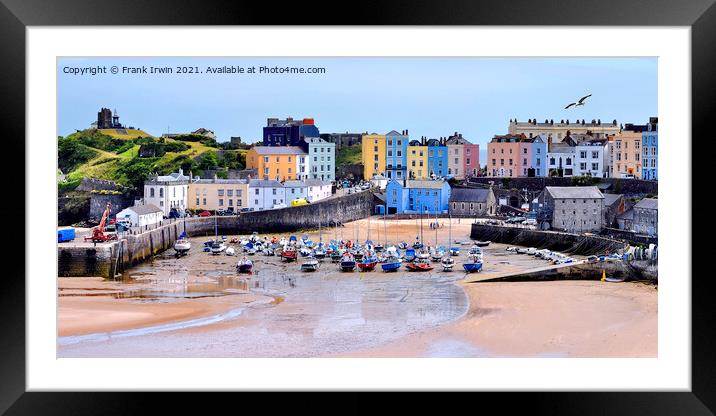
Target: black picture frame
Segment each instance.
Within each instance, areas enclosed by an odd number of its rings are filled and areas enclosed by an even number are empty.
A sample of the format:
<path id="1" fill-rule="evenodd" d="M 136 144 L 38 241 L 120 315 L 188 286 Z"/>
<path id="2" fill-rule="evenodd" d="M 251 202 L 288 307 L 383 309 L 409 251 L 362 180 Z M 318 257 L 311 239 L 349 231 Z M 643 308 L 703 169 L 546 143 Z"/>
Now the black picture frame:
<path id="1" fill-rule="evenodd" d="M 200 1 L 177 0 L 114 2 L 103 0 L 72 0 L 54 1 L 0 0 L 0 46 L 3 59 L 0 63 L 0 88 L 4 103 L 0 115 L 3 125 L 5 150 L 16 162 L 10 181 L 15 204 L 0 206 L 3 218 L 14 218 L 4 224 L 8 234 L 0 242 L 3 252 L 16 258 L 18 246 L 26 247 L 25 222 L 33 220 L 25 215 L 25 169 L 32 169 L 31 149 L 25 147 L 25 51 L 27 26 L 122 25 L 258 25 L 295 24 L 444 25 L 691 26 L 692 92 L 692 132 L 706 132 L 704 139 L 710 139 L 708 122 L 712 120 L 716 107 L 716 7 L 713 0 L 682 1 L 674 0 L 586 0 L 573 2 L 540 0 L 496 1 L 491 2 L 463 0 L 446 2 L 404 1 L 381 4 L 371 3 L 346 4 L 346 9 L 324 1 L 296 5 L 286 13 L 277 13 L 278 6 L 272 2 Z M 482 408 L 489 409 L 489 403 L 496 403 L 504 410 L 526 409 L 554 414 L 713 414 L 716 404 L 715 329 L 710 319 L 714 315 L 711 275 L 706 271 L 697 275 L 695 266 L 692 273 L 692 320 L 692 388 L 691 392 L 567 393 L 527 393 L 515 398 L 513 393 L 481 394 L 478 399 Z M 11 414 L 123 414 L 146 413 L 150 401 L 161 400 L 164 413 L 190 409 L 193 398 L 179 400 L 140 393 L 25 393 L 25 262 L 6 260 L 0 297 L 3 325 L 0 341 L 0 412 Z M 371 403 L 348 398 L 343 404 L 352 412 Z M 410 400 L 427 410 L 433 398 L 425 396 Z M 400 400 L 380 406 L 385 410 L 406 410 Z M 706 251 L 692 238 L 693 261 Z M 212 398 L 212 406 L 236 399 L 223 396 Z M 698 178 L 693 172 L 682 172 L 694 181 Z M 693 158 L 693 166 L 708 166 L 708 161 L 698 165 Z M 274 406 L 291 405 L 291 400 Z M 692 190 L 700 189 L 692 182 Z M 698 140 L 702 135 L 692 134 Z"/>

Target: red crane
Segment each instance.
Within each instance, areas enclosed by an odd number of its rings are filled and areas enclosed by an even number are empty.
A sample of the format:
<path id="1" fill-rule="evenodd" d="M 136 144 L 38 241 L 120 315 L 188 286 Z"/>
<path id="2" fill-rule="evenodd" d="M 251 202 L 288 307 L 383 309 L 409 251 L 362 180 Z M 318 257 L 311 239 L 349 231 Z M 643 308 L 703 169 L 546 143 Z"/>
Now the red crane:
<path id="1" fill-rule="evenodd" d="M 106 221 L 110 214 L 111 210 L 111 204 L 109 201 L 103 214 L 99 225 L 92 229 L 92 237 L 85 237 L 85 241 L 90 240 L 94 242 L 104 242 L 112 240 L 117 240 L 117 234 L 105 234 L 104 232 Z"/>

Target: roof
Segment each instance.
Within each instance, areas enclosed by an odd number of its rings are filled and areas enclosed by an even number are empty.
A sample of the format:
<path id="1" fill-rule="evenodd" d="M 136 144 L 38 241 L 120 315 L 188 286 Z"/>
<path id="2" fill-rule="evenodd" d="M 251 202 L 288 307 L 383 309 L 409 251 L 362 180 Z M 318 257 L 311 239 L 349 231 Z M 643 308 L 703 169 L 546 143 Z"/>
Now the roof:
<path id="1" fill-rule="evenodd" d="M 249 181 L 249 186 L 252 188 L 274 188 L 283 187 L 283 184 L 275 180 L 253 179 Z"/>
<path id="2" fill-rule="evenodd" d="M 403 134 L 398 132 L 394 130 L 391 130 L 391 131 L 385 134 L 385 136 L 399 136 L 406 137 Z"/>
<path id="3" fill-rule="evenodd" d="M 191 183 L 202 184 L 246 184 L 248 183 L 246 179 L 221 179 L 218 178 L 214 179 L 196 179 Z"/>
<path id="4" fill-rule="evenodd" d="M 549 186 L 544 189 L 554 198 L 557 199 L 604 199 L 603 195 L 596 186 L 572 187 L 553 187 Z"/>
<path id="5" fill-rule="evenodd" d="M 575 147 L 569 145 L 569 144 L 559 142 L 561 143 L 553 143 L 550 150 L 549 149 L 548 153 L 574 153 L 576 152 Z"/>
<path id="6" fill-rule="evenodd" d="M 171 182 L 176 182 L 189 181 L 191 178 L 188 176 L 184 175 L 181 170 L 178 172 L 174 172 L 169 175 L 157 176 L 150 178 L 144 182 L 148 183 Z"/>
<path id="7" fill-rule="evenodd" d="M 296 155 L 307 154 L 300 147 L 296 146 L 254 146 L 251 150 L 255 150 L 257 154 L 262 155 Z"/>
<path id="8" fill-rule="evenodd" d="M 373 180 L 385 180 L 386 178 L 381 174 L 376 174 L 370 179 Z"/>
<path id="9" fill-rule="evenodd" d="M 624 220 L 624 219 L 628 220 L 632 220 L 634 216 L 634 213 L 633 209 L 629 209 L 618 215 L 615 218 Z"/>
<path id="10" fill-rule="evenodd" d="M 408 180 L 406 188 L 413 189 L 418 189 L 416 188 L 425 189 L 441 189 L 447 182 L 440 180 Z"/>
<path id="11" fill-rule="evenodd" d="M 308 186 L 324 186 L 331 185 L 331 182 L 318 179 L 306 179 L 304 183 Z"/>
<path id="12" fill-rule="evenodd" d="M 658 200 L 656 199 L 649 198 L 645 198 L 641 200 L 633 207 L 636 208 L 647 209 L 658 210 Z"/>
<path id="13" fill-rule="evenodd" d="M 491 190 L 482 188 L 452 188 L 450 197 L 450 201 L 487 202 L 487 200 Z"/>
<path id="14" fill-rule="evenodd" d="M 605 207 L 606 206 L 610 206 L 616 202 L 621 198 L 624 196 L 621 194 L 603 194 Z"/>
<path id="15" fill-rule="evenodd" d="M 163 212 L 162 209 L 161 209 L 156 206 L 152 204 L 146 204 L 144 205 L 137 205 L 126 208 L 126 210 L 130 210 L 134 212 L 138 215 L 143 215 L 152 214 L 158 212 Z"/>
<path id="16" fill-rule="evenodd" d="M 296 188 L 303 187 L 307 187 L 307 184 L 302 181 L 296 180 L 288 180 L 283 182 L 284 187 Z"/>
<path id="17" fill-rule="evenodd" d="M 472 144 L 472 143 L 465 139 L 460 135 L 455 136 L 454 134 L 453 136 L 451 136 L 446 140 L 446 144 L 449 145 L 457 145 Z"/>

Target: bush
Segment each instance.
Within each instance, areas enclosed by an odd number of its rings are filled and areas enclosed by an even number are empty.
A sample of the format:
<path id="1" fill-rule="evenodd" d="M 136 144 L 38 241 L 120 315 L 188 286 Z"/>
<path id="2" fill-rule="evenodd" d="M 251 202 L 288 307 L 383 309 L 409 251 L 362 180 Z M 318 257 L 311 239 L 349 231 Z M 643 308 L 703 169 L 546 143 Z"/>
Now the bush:
<path id="1" fill-rule="evenodd" d="M 80 143 L 78 139 L 71 137 L 61 138 L 58 141 L 58 163 L 59 167 L 63 172 L 68 173 L 76 169 L 79 165 L 83 164 L 97 156 L 98 152 Z"/>

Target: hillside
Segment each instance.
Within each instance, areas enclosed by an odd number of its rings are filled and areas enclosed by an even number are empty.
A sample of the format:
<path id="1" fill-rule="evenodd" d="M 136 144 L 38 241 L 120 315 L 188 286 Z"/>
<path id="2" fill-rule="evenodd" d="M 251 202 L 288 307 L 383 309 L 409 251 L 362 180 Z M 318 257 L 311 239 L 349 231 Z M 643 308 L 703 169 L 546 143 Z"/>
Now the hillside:
<path id="1" fill-rule="evenodd" d="M 352 146 L 345 146 L 340 149 L 336 151 L 336 167 L 352 164 L 357 164 L 361 163 L 362 159 L 362 148 L 361 144 L 356 144 Z"/>
<path id="2" fill-rule="evenodd" d="M 88 129 L 63 137 L 58 137 L 58 167 L 66 176 L 66 181 L 60 184 L 60 190 L 68 191 L 74 189 L 84 177 L 110 180 L 130 187 L 139 188 L 145 179 L 153 173 L 164 175 L 176 171 L 180 168 L 200 174 L 202 170 L 219 168 L 244 169 L 246 150 L 223 150 L 225 145 L 203 136 L 193 135 L 185 135 L 171 139 L 154 137 L 140 130 Z"/>

